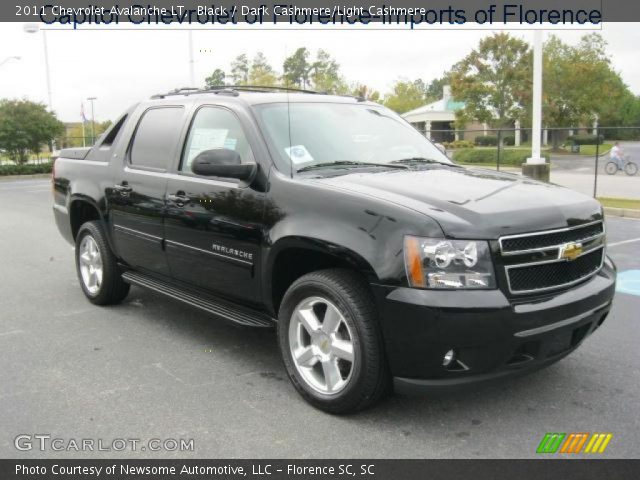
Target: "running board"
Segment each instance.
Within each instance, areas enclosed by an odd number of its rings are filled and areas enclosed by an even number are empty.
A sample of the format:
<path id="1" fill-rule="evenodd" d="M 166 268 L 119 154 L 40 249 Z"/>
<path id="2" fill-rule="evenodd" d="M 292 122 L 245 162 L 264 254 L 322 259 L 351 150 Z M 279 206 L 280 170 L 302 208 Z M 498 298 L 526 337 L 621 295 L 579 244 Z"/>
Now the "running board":
<path id="1" fill-rule="evenodd" d="M 128 283 L 152 290 L 164 295 L 183 302 L 237 324 L 250 327 L 273 327 L 276 320 L 265 314 L 236 306 L 228 302 L 195 294 L 184 289 L 147 275 L 132 271 L 127 271 L 122 274 L 123 279 Z"/>

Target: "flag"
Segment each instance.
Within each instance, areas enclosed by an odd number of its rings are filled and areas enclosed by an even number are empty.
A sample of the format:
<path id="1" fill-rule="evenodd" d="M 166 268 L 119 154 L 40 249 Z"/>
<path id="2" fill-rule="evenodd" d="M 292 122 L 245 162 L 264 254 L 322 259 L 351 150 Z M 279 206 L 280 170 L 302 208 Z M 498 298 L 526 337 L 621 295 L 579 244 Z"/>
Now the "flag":
<path id="1" fill-rule="evenodd" d="M 83 123 L 87 122 L 87 119 L 85 115 L 84 109 L 84 105 L 81 101 L 81 108 L 80 113 Z"/>

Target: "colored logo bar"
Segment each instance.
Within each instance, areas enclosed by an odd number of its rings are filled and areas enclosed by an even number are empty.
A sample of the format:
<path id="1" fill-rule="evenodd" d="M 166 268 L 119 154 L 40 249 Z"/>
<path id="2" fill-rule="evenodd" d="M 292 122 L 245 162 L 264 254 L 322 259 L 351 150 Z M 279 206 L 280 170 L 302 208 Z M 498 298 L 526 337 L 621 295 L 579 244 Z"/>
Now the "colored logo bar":
<path id="1" fill-rule="evenodd" d="M 613 436 L 611 433 L 594 433 L 592 434 L 583 432 L 575 433 L 546 433 L 543 438 L 538 447 L 536 453 L 548 454 L 559 453 L 573 454 L 582 453 L 604 453 Z"/>

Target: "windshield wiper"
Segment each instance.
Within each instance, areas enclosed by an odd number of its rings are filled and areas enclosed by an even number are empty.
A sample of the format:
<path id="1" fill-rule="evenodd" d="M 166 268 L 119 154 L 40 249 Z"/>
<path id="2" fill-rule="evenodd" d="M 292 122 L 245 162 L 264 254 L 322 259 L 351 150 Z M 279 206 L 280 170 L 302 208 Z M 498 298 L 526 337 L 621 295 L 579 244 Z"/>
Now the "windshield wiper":
<path id="1" fill-rule="evenodd" d="M 296 171 L 301 172 L 308 171 L 316 169 L 336 167 L 357 167 L 362 166 L 366 167 L 369 166 L 400 169 L 407 169 L 408 167 L 403 165 L 393 164 L 350 161 L 335 161 L 333 162 L 327 162 L 309 165 L 301 168 Z"/>
<path id="2" fill-rule="evenodd" d="M 421 157 L 410 157 L 404 159 L 396 160 L 389 163 L 396 164 L 410 165 L 415 164 L 438 164 L 456 167 L 459 166 L 451 162 L 447 162 L 438 160 Z"/>

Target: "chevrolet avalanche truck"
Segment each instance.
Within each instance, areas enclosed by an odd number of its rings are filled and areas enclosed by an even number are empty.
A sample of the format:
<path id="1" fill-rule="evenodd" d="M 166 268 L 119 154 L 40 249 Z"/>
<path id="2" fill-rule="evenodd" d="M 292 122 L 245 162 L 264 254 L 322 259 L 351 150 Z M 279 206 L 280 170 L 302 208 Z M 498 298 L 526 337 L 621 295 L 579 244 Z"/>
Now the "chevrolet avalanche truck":
<path id="1" fill-rule="evenodd" d="M 474 386 L 537 370 L 567 356 L 605 321 L 614 297 L 616 268 L 606 254 L 604 214 L 598 201 L 570 190 L 517 175 L 459 166 L 395 113 L 365 99 L 292 91 L 226 87 L 207 90 L 184 89 L 157 95 L 130 108 L 91 148 L 64 149 L 55 163 L 53 177 L 55 220 L 62 235 L 74 245 L 79 283 L 88 300 L 97 305 L 121 303 L 132 285 L 142 286 L 242 326 L 276 327 L 280 352 L 289 378 L 299 393 L 315 407 L 334 413 L 352 412 L 372 405 L 387 392 L 443 392 Z"/>

